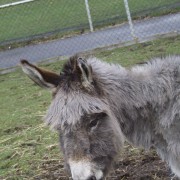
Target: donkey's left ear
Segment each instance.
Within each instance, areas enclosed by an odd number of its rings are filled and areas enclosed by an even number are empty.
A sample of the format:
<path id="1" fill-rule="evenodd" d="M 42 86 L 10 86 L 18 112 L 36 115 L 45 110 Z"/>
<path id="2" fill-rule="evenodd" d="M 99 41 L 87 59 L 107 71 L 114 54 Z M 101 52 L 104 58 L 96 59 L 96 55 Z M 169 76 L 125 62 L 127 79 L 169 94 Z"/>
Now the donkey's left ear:
<path id="1" fill-rule="evenodd" d="M 77 67 L 79 70 L 81 74 L 81 78 L 82 84 L 85 88 L 91 88 L 91 85 L 93 81 L 92 74 L 92 67 L 88 64 L 86 60 L 80 57 L 77 59 Z"/>
<path id="2" fill-rule="evenodd" d="M 53 72 L 49 71 L 46 70 L 38 67 L 30 63 L 26 60 L 22 60 L 21 59 L 20 64 L 24 73 L 32 80 L 38 85 L 41 87 L 48 89 L 53 90 L 57 87 L 59 83 L 60 77 L 59 75 Z"/>

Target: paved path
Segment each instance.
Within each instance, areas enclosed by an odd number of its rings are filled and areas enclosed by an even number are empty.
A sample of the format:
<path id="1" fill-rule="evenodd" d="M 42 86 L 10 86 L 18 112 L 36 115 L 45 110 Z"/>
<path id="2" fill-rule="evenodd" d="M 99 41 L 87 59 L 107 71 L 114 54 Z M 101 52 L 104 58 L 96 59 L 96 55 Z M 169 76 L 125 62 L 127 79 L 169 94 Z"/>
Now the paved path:
<path id="1" fill-rule="evenodd" d="M 69 56 L 79 52 L 82 52 L 95 49 L 95 48 L 108 46 L 125 42 L 132 40 L 128 24 L 126 24 L 109 28 L 108 28 L 91 33 L 86 34 L 58 40 L 47 42 L 40 44 L 27 46 L 20 48 L 0 52 L 0 68 L 8 68 L 16 66 L 19 62 L 20 59 L 27 59 L 33 62 L 39 62 L 51 58 L 59 56 Z M 178 14 L 167 15 L 159 17 L 144 20 L 140 21 L 134 22 L 135 32 L 136 35 L 140 40 L 154 36 L 154 35 L 170 33 L 175 31 L 180 32 L 180 13 L 176 13 Z"/>

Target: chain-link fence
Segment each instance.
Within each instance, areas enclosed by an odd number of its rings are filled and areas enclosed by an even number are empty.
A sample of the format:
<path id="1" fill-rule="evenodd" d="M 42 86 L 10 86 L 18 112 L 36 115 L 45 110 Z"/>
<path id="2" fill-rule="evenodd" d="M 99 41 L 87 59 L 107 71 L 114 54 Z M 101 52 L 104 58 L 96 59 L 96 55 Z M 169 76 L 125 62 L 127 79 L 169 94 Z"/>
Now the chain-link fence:
<path id="1" fill-rule="evenodd" d="M 59 56 L 69 56 L 73 54 L 90 50 L 101 47 L 105 47 L 130 41 L 134 41 L 139 42 L 144 39 L 150 38 L 157 35 L 175 32 L 178 34 L 180 31 L 180 0 L 111 0 L 113 1 L 105 0 L 20 0 L 0 0 L 0 68 L 14 67 L 21 58 L 29 59 L 34 62 Z"/>

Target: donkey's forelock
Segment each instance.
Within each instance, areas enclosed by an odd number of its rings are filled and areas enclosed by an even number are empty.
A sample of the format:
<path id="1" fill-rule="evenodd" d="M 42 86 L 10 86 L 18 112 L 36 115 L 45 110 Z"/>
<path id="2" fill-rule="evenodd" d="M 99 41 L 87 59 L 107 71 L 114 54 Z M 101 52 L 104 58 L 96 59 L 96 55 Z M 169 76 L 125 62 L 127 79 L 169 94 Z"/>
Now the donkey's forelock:
<path id="1" fill-rule="evenodd" d="M 54 129 L 63 129 L 67 127 L 69 128 L 77 124 L 80 120 L 83 115 L 88 114 L 104 112 L 108 111 L 109 107 L 107 102 L 103 98 L 103 93 L 100 89 L 97 84 L 97 80 L 95 76 L 92 71 L 91 63 L 77 56 L 72 56 L 65 64 L 60 74 L 60 80 L 58 88 L 57 86 L 56 94 L 50 106 L 47 114 L 45 119 L 46 123 L 50 125 Z"/>
<path id="2" fill-rule="evenodd" d="M 82 116 L 86 114 L 90 114 L 104 112 L 108 112 L 108 105 L 104 100 L 100 100 L 99 98 L 91 96 L 88 94 L 84 94 L 81 92 L 71 92 L 67 93 L 61 90 L 59 90 L 52 102 L 50 106 L 45 119 L 46 123 L 50 125 L 52 129 L 63 129 L 72 127 L 80 122 Z"/>

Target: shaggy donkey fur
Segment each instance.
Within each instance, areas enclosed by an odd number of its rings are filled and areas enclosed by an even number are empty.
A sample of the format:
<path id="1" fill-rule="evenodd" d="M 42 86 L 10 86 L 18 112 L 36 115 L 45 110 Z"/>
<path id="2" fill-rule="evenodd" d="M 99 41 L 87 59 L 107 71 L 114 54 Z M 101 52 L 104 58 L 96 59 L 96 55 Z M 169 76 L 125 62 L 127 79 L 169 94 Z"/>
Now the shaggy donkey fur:
<path id="1" fill-rule="evenodd" d="M 52 89 L 54 93 L 54 97 L 50 106 L 45 120 L 47 124 L 59 131 L 61 137 L 60 140 L 66 163 L 74 179 L 99 179 L 104 178 L 109 170 L 109 166 L 118 152 L 123 143 L 124 138 L 134 145 L 143 147 L 147 149 L 154 147 L 157 151 L 161 158 L 167 162 L 175 174 L 180 178 L 180 56 L 170 56 L 163 58 L 156 58 L 143 65 L 138 65 L 131 68 L 127 69 L 118 65 L 105 63 L 95 58 L 90 58 L 86 60 L 76 57 L 71 58 L 65 65 L 60 75 L 50 72 L 45 71 L 23 60 L 21 62 L 23 70 L 31 79 L 41 86 Z M 54 75 L 54 82 L 50 80 Z M 82 171 L 85 166 L 87 170 Z"/>

